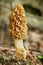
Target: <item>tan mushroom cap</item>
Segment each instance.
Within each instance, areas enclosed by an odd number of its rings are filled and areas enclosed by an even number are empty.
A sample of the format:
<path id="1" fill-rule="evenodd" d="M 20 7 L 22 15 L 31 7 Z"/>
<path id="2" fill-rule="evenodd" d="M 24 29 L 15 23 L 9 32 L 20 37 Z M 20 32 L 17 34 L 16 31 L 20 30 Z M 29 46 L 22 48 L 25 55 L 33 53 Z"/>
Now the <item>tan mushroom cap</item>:
<path id="1" fill-rule="evenodd" d="M 8 29 L 10 37 L 11 35 L 12 37 L 13 38 L 20 39 L 24 39 L 27 34 L 27 28 L 26 21 L 26 17 L 24 9 L 22 5 L 20 4 L 16 4 L 13 10 L 10 15 L 9 20 L 10 20 L 9 25 L 9 29 Z"/>

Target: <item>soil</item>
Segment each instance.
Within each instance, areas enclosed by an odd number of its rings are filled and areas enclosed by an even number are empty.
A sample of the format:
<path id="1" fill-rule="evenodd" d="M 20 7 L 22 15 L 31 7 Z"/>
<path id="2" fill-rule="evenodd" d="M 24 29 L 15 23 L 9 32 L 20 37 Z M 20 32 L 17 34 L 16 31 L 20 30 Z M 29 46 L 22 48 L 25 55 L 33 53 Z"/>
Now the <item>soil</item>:
<path id="1" fill-rule="evenodd" d="M 16 52 L 15 54 L 16 50 L 14 47 L 13 42 L 9 43 L 7 41 L 3 41 L 2 45 L 1 43 L 0 46 L 0 65 L 43 65 L 43 58 L 42 60 L 38 58 L 38 55 L 43 55 L 43 32 L 37 29 L 31 28 L 29 28 L 27 36 L 24 40 L 24 46 L 28 52 L 26 59 L 26 60 L 21 59 L 17 59 L 16 56 Z M 11 40 L 11 39 L 10 38 L 10 40 Z M 13 40 L 12 39 L 12 41 L 13 41 Z"/>

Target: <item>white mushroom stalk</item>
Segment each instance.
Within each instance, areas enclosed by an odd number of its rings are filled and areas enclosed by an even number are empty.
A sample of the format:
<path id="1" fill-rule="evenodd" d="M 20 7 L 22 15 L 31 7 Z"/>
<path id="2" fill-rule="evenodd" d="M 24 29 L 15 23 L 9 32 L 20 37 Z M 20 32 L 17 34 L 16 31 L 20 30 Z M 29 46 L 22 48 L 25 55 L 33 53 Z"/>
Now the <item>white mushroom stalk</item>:
<path id="1" fill-rule="evenodd" d="M 23 41 L 24 40 L 20 39 L 21 40 L 17 39 L 13 42 L 15 42 L 16 53 L 16 57 L 22 59 L 26 60 L 26 50 L 23 45 Z"/>
<path id="2" fill-rule="evenodd" d="M 12 12 L 11 12 L 9 20 L 10 20 L 9 25 L 9 30 L 8 28 L 9 34 L 12 38 L 13 38 L 15 47 L 16 49 L 16 56 L 17 58 L 26 59 L 26 50 L 23 45 L 23 40 L 26 36 L 27 35 L 27 31 L 26 18 L 25 12 L 23 6 L 20 4 L 16 4 Z"/>

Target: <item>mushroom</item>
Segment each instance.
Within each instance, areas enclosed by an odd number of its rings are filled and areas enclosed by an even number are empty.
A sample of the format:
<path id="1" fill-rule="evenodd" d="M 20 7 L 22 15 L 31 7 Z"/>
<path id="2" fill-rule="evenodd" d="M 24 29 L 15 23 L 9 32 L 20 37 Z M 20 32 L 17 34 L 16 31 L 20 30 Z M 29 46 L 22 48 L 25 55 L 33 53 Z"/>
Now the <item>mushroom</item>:
<path id="1" fill-rule="evenodd" d="M 9 24 L 8 29 L 9 35 L 13 38 L 15 47 L 16 49 L 16 56 L 17 58 L 26 59 L 26 50 L 23 45 L 23 41 L 25 38 L 27 34 L 27 28 L 26 21 L 26 17 L 24 9 L 22 5 L 20 4 L 16 4 L 13 10 L 10 15 L 9 20 L 10 21 Z"/>

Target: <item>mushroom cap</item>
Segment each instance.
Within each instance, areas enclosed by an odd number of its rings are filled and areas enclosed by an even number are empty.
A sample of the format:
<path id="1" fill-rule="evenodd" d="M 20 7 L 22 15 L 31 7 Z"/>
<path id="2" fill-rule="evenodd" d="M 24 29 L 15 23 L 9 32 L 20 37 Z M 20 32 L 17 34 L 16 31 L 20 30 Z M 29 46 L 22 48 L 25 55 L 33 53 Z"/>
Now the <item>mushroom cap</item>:
<path id="1" fill-rule="evenodd" d="M 26 21 L 26 17 L 24 9 L 22 5 L 20 4 L 16 4 L 13 10 L 10 15 L 9 20 L 10 20 L 9 25 L 9 29 L 8 27 L 9 34 L 12 38 L 19 39 L 24 39 L 27 34 L 27 28 Z"/>

